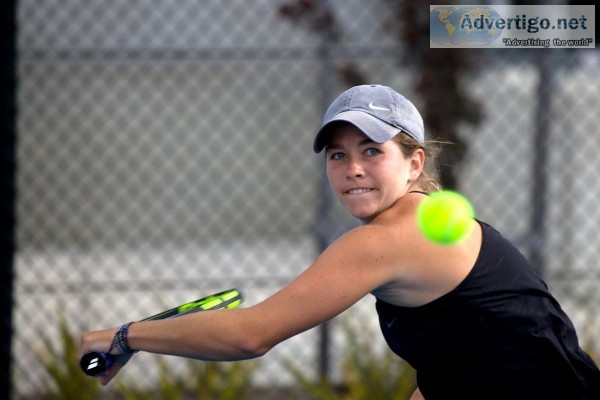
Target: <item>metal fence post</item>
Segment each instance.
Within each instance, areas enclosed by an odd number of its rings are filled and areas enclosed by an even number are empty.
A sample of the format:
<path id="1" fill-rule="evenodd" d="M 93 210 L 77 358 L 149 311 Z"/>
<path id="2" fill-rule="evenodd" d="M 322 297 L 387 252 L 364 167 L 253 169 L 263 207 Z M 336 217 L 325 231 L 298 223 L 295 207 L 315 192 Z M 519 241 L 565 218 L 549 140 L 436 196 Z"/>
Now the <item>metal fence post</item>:
<path id="1" fill-rule="evenodd" d="M 554 88 L 554 81 L 553 65 L 551 56 L 552 51 L 541 52 L 537 60 L 538 71 L 537 96 L 537 106 L 535 118 L 535 127 L 533 147 L 532 184 L 532 207 L 530 231 L 530 259 L 534 267 L 543 275 L 545 271 L 545 246 L 546 238 L 545 227 L 547 212 L 547 188 L 548 148 L 551 118 L 551 109 L 552 105 L 551 98 Z"/>
<path id="2" fill-rule="evenodd" d="M 321 175 L 318 182 L 318 189 L 320 201 L 316 214 L 315 229 L 315 234 L 319 253 L 323 251 L 334 239 L 330 227 L 332 200 L 324 167 L 319 169 Z M 325 31 L 322 37 L 321 44 L 319 51 L 319 56 L 321 67 L 319 81 L 319 85 L 321 89 L 319 105 L 323 114 L 325 111 L 331 98 L 334 69 L 330 52 L 332 41 L 330 31 Z M 330 322 L 325 322 L 319 328 L 318 363 L 319 379 L 323 382 L 329 381 L 330 375 L 330 341 Z"/>
<path id="3" fill-rule="evenodd" d="M 0 332 L 0 398 L 10 399 L 12 394 L 12 383 L 11 364 L 13 320 L 13 271 L 15 213 L 15 155 L 16 135 L 15 131 L 16 107 L 16 1 L 3 1 L 0 13 L 0 51 L 2 58 L 0 65 L 0 139 L 0 185 L 1 189 L 0 216 L 0 314 L 1 321 Z"/>

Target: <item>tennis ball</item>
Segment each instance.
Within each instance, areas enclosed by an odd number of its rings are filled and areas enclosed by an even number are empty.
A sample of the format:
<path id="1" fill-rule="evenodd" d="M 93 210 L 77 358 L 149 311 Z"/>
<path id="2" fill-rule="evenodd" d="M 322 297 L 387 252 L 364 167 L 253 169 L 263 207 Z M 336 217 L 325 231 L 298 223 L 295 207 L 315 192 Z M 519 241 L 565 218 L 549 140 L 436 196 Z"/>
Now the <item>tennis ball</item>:
<path id="1" fill-rule="evenodd" d="M 474 219 L 474 211 L 472 206 L 468 200 L 460 194 L 453 191 L 445 190 L 432 193 L 420 203 L 417 213 L 418 225 L 423 235 L 432 241 L 439 244 L 448 245 L 455 244 L 466 238 L 471 231 Z"/>

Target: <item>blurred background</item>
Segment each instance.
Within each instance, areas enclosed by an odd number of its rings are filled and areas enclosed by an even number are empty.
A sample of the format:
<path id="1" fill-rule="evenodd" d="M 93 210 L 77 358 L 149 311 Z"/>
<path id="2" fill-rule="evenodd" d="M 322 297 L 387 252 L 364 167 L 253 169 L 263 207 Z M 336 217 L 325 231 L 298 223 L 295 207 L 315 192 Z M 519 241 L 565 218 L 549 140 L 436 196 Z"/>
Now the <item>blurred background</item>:
<path id="1" fill-rule="evenodd" d="M 469 196 L 480 219 L 492 224 L 515 243 L 542 274 L 578 329 L 581 345 L 599 362 L 600 346 L 600 209 L 600 131 L 600 59 L 597 49 L 429 49 L 429 3 L 395 0 L 110 0 L 3 1 L 3 83 L 2 202 L 2 388 L 10 399 L 227 398 L 325 398 L 332 393 L 349 398 L 378 398 L 375 390 L 391 390 L 380 398 L 405 398 L 415 385 L 410 367 L 391 357 L 378 330 L 373 298 L 369 296 L 335 320 L 281 344 L 258 361 L 215 365 L 138 353 L 116 383 L 104 389 L 78 371 L 74 354 L 80 331 L 115 326 L 230 287 L 241 287 L 248 305 L 256 304 L 296 277 L 337 236 L 356 225 L 336 204 L 324 178 L 323 156 L 312 153 L 312 141 L 327 105 L 347 87 L 364 83 L 387 84 L 408 97 L 421 110 L 429 137 L 452 140 L 441 159 L 443 184 Z"/>

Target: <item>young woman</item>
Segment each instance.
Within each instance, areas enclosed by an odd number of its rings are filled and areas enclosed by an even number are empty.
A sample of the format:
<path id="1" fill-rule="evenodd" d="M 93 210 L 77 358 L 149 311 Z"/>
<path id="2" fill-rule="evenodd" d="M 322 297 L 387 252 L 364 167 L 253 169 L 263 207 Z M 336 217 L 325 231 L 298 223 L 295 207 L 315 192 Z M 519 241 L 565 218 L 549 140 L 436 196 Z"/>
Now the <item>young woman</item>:
<path id="1" fill-rule="evenodd" d="M 119 357 L 100 380 L 106 385 L 129 360 L 132 354 L 123 354 L 121 348 L 209 360 L 237 360 L 259 357 L 284 340 L 318 325 L 338 315 L 369 293 L 375 296 L 382 332 L 391 349 L 416 368 L 419 389 L 412 398 L 441 399 L 600 399 L 600 371 L 588 355 L 580 349 L 574 327 L 542 281 L 520 253 L 491 226 L 474 219 L 471 232 L 465 240 L 450 246 L 436 245 L 422 236 L 416 224 L 416 209 L 427 193 L 440 188 L 433 174 L 424 170 L 426 161 L 432 161 L 433 155 L 425 141 L 422 117 L 411 102 L 387 86 L 363 85 L 346 90 L 330 105 L 314 143 L 316 153 L 325 149 L 327 174 L 334 192 L 350 214 L 362 221 L 363 225 L 348 232 L 332 244 L 301 275 L 263 302 L 246 308 L 203 312 L 168 320 L 138 322 L 128 327 L 125 346 L 112 346 L 115 329 L 87 332 L 81 336 L 80 356 L 91 350 L 109 351 Z"/>

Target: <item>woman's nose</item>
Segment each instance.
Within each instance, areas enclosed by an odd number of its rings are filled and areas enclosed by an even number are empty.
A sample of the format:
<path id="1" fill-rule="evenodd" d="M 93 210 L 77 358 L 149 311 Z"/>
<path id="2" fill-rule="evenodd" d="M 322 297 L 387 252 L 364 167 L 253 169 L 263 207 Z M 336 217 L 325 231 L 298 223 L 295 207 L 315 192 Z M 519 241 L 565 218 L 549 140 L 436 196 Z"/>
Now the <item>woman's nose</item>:
<path id="1" fill-rule="evenodd" d="M 361 177 L 364 175 L 364 171 L 362 166 L 359 161 L 354 160 L 350 160 L 348 163 L 347 172 L 347 177 L 350 178 L 354 178 Z"/>

